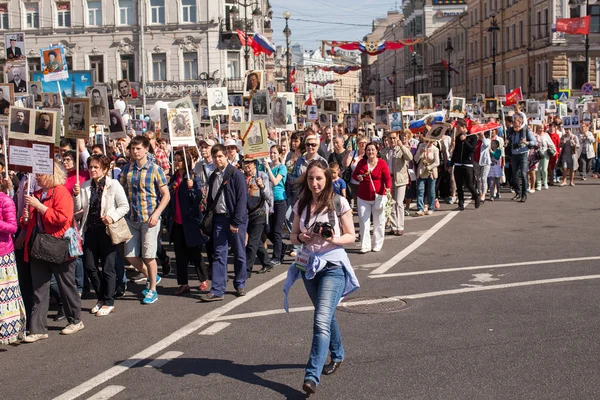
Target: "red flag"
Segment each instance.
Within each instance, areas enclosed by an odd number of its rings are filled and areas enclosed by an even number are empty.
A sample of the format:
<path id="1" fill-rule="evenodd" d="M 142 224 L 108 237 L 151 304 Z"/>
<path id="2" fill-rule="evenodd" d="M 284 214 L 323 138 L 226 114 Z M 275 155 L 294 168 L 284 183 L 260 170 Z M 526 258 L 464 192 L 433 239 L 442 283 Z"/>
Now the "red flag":
<path id="1" fill-rule="evenodd" d="M 441 61 L 447 71 L 449 71 L 447 70 L 457 73 L 455 74 L 459 74 L 459 71 L 457 70 L 449 64 L 446 60 L 442 59 Z"/>
<path id="2" fill-rule="evenodd" d="M 305 102 L 305 106 L 310 106 L 314 105 L 314 101 L 312 91 L 309 91 L 309 97 Z"/>
<path id="3" fill-rule="evenodd" d="M 483 124 L 472 125 L 469 131 L 471 134 L 475 134 L 499 128 L 501 124 L 490 122 L 489 123 Z"/>
<path id="4" fill-rule="evenodd" d="M 578 18 L 565 18 L 556 20 L 555 29 L 558 32 L 564 32 L 568 34 L 573 34 L 586 35 L 590 33 L 591 20 L 591 16 L 587 16 Z"/>
<path id="5" fill-rule="evenodd" d="M 506 95 L 506 100 L 503 104 L 507 106 L 513 105 L 517 103 L 517 101 L 523 100 L 522 91 L 521 92 L 521 87 L 518 88 L 513 90 Z"/>

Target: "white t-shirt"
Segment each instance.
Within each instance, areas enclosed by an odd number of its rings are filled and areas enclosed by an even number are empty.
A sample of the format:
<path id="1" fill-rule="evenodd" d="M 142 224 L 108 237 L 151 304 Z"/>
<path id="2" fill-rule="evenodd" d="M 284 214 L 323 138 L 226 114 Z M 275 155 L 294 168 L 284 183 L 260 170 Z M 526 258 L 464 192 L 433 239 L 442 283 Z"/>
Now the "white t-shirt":
<path id="1" fill-rule="evenodd" d="M 352 152 L 352 160 L 350 166 L 352 174 L 353 174 L 356 167 L 359 161 L 363 158 L 364 154 L 361 156 L 358 155 L 358 151 L 357 150 Z M 351 177 L 350 183 L 357 185 L 360 183 L 358 182 L 352 178 Z"/>
<path id="2" fill-rule="evenodd" d="M 299 218 L 300 232 L 304 233 L 312 230 L 314 226 L 315 222 L 329 222 L 328 212 L 325 208 L 320 214 L 315 217 L 313 210 L 311 209 L 310 221 L 305 225 L 305 221 L 308 209 L 307 207 Z M 337 246 L 328 242 L 318 234 L 309 245 L 305 245 L 306 250 L 318 254 L 326 252 L 337 247 Z M 346 198 L 340 197 L 340 201 L 341 205 L 340 214 L 341 215 L 351 210 L 350 206 Z M 334 212 L 335 217 L 334 236 L 339 238 L 341 235 L 340 223 L 336 212 Z M 293 208 L 294 214 L 298 215 L 298 202 L 296 202 Z"/>

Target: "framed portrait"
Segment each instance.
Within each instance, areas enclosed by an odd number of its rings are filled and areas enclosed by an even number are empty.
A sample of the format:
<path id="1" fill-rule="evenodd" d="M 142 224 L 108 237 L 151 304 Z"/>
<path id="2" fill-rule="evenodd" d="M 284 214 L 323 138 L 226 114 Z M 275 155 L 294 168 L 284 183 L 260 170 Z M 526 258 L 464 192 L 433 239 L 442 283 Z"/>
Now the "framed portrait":
<path id="1" fill-rule="evenodd" d="M 184 97 L 169 103 L 168 102 L 169 108 L 176 109 L 182 108 L 194 110 L 196 109 L 192 100 L 190 96 L 188 95 Z M 200 122 L 197 113 L 193 113 L 192 117 L 193 119 L 194 126 L 199 126 Z"/>
<path id="2" fill-rule="evenodd" d="M 15 95 L 19 94 L 23 95 L 28 93 L 27 77 L 27 73 L 26 66 L 22 65 L 6 64 L 4 68 L 5 76 L 5 82 L 9 83 L 13 85 L 13 90 Z"/>
<path id="3" fill-rule="evenodd" d="M 210 122 L 209 107 L 207 106 L 200 106 L 200 121 L 203 122 L 207 123 Z"/>
<path id="4" fill-rule="evenodd" d="M 357 114 L 344 114 L 343 127 L 344 125 L 344 133 L 347 134 L 357 134 L 358 132 L 358 123 L 359 119 Z"/>
<path id="5" fill-rule="evenodd" d="M 483 104 L 484 102 L 486 97 L 485 94 L 481 93 L 477 93 L 475 96 L 475 103 L 479 103 Z"/>
<path id="6" fill-rule="evenodd" d="M 308 106 L 307 107 L 307 121 L 314 122 L 318 120 L 318 109 L 316 105 L 310 105 Z M 354 103 L 357 104 L 359 103 Z"/>
<path id="7" fill-rule="evenodd" d="M 598 113 L 598 103 L 595 101 L 589 101 L 585 103 L 586 105 L 586 111 L 589 113 L 593 115 L 597 115 Z"/>
<path id="8" fill-rule="evenodd" d="M 352 114 L 360 114 L 361 104 L 357 102 L 355 103 L 349 103 L 349 113 Z"/>
<path id="9" fill-rule="evenodd" d="M 323 108 L 323 112 L 327 114 L 338 114 L 339 112 L 339 104 L 338 99 L 324 99 L 322 104 Z"/>
<path id="10" fill-rule="evenodd" d="M 144 133 L 144 129 L 146 124 L 144 120 L 138 119 L 134 119 L 133 121 L 132 119 L 130 124 L 132 129 L 135 131 L 136 135 L 140 135 Z"/>
<path id="11" fill-rule="evenodd" d="M 546 111 L 548 113 L 556 113 L 557 111 L 557 102 L 554 100 L 547 100 L 547 104 Z"/>
<path id="12" fill-rule="evenodd" d="M 390 114 L 390 130 L 393 131 L 402 131 L 403 129 L 403 125 L 402 116 L 401 112 L 393 112 L 391 113 Z"/>
<path id="13" fill-rule="evenodd" d="M 28 84 L 28 94 L 33 96 L 34 97 L 34 101 L 37 105 L 37 103 L 41 103 L 42 99 L 42 91 L 43 85 L 42 87 L 42 82 L 36 81 L 29 81 Z"/>
<path id="14" fill-rule="evenodd" d="M 229 109 L 229 125 L 230 129 L 234 130 L 238 130 L 241 122 L 245 122 L 244 115 L 244 108 L 241 106 L 230 106 Z"/>
<path id="15" fill-rule="evenodd" d="M 581 121 L 586 124 L 590 124 L 592 120 L 592 116 L 591 113 L 587 112 L 584 112 L 581 118 Z"/>
<path id="16" fill-rule="evenodd" d="M 581 120 L 580 116 L 574 115 L 572 116 L 571 117 L 571 128 L 580 128 Z"/>
<path id="17" fill-rule="evenodd" d="M 94 125 L 103 125 L 108 126 L 110 123 L 108 98 L 107 87 L 100 85 L 93 87 L 89 93 L 90 113 L 90 123 Z"/>
<path id="18" fill-rule="evenodd" d="M 118 109 L 109 109 L 110 122 L 109 126 L 110 138 L 113 140 L 121 138 L 126 138 L 127 136 L 126 127 L 121 114 Z"/>
<path id="19" fill-rule="evenodd" d="M 546 103 L 544 102 L 538 102 L 538 116 L 543 119 L 545 115 Z"/>
<path id="20" fill-rule="evenodd" d="M 401 111 L 406 115 L 414 115 L 415 109 L 414 98 L 411 96 L 401 96 Z"/>
<path id="21" fill-rule="evenodd" d="M 502 102 L 506 101 L 506 86 L 504 85 L 495 85 L 493 86 L 494 96 L 495 98 Z"/>
<path id="22" fill-rule="evenodd" d="M 9 138 L 25 140 L 33 140 L 31 133 L 35 120 L 34 110 L 25 108 L 15 107 L 11 107 L 9 114 L 9 131 L 8 129 Z"/>
<path id="23" fill-rule="evenodd" d="M 452 124 L 448 123 L 434 123 L 429 131 L 427 131 L 425 135 L 424 140 L 434 141 L 438 141 L 442 139 L 445 135 L 453 129 Z"/>
<path id="24" fill-rule="evenodd" d="M 15 97 L 15 104 L 20 105 L 21 105 L 26 108 L 35 108 L 35 102 L 33 101 L 34 97 L 30 95 L 18 96 L 20 95 L 16 96 Z"/>
<path id="25" fill-rule="evenodd" d="M 67 98 L 65 102 L 65 116 L 64 120 L 65 128 L 65 137 L 70 138 L 75 138 L 88 139 L 89 137 L 90 114 L 89 99 L 81 99 Z"/>
<path id="26" fill-rule="evenodd" d="M 251 111 L 251 120 L 263 120 L 268 118 L 269 108 L 268 95 L 266 90 L 260 90 L 255 92 L 251 99 L 251 103 L 250 107 Z"/>
<path id="27" fill-rule="evenodd" d="M 244 80 L 244 95 L 248 95 L 252 92 L 263 90 L 263 71 L 257 70 L 251 70 L 246 72 Z"/>
<path id="28" fill-rule="evenodd" d="M 384 107 L 379 107 L 377 108 L 376 109 L 376 115 L 375 122 L 377 127 L 380 128 L 388 129 L 389 127 L 389 119 L 388 108 Z"/>
<path id="29" fill-rule="evenodd" d="M 193 109 L 177 108 L 177 109 L 168 109 L 168 118 L 170 137 L 171 146 L 194 146 L 195 144 L 193 118 Z"/>
<path id="30" fill-rule="evenodd" d="M 287 123 L 287 99 L 284 97 L 276 97 L 272 105 L 272 110 L 271 114 L 272 118 L 273 126 L 277 128 L 286 129 Z"/>
<path id="31" fill-rule="evenodd" d="M 56 92 L 57 93 L 42 93 L 42 98 L 41 107 L 44 109 L 51 109 L 60 110 L 61 108 L 62 103 L 60 93 Z"/>
<path id="32" fill-rule="evenodd" d="M 62 45 L 58 45 L 40 49 L 41 69 L 45 82 L 63 80 L 67 79 L 69 75 L 68 70 L 68 66 L 66 62 L 65 50 Z"/>
<path id="33" fill-rule="evenodd" d="M 8 120 L 9 110 L 10 106 L 14 104 L 14 87 L 12 84 L 4 83 L 0 83 L 0 120 L 7 124 Z"/>
<path id="34" fill-rule="evenodd" d="M 538 102 L 535 100 L 526 100 L 526 105 L 524 110 L 527 116 L 530 117 L 537 116 L 538 114 Z"/>
<path id="35" fill-rule="evenodd" d="M 117 80 L 117 89 L 116 93 L 118 98 L 122 100 L 129 100 L 131 97 L 131 85 L 129 80 L 127 79 Z"/>
<path id="36" fill-rule="evenodd" d="M 375 103 L 369 102 L 362 102 L 361 104 L 360 102 L 361 108 L 360 107 L 359 121 L 362 122 L 374 122 L 375 120 L 375 110 L 376 108 Z"/>
<path id="37" fill-rule="evenodd" d="M 376 103 L 376 97 L 377 96 L 371 95 L 366 98 L 365 102 L 370 103 Z"/>
<path id="38" fill-rule="evenodd" d="M 4 35 L 5 47 L 6 51 L 5 52 L 6 59 L 15 63 L 26 63 L 25 33 L 21 32 L 15 33 L 8 33 Z"/>
<path id="39" fill-rule="evenodd" d="M 166 138 L 170 137 L 169 133 L 168 112 L 168 108 L 160 108 L 159 113 L 160 127 L 161 137 Z"/>
<path id="40" fill-rule="evenodd" d="M 218 116 L 229 115 L 229 108 L 228 110 L 229 103 L 228 96 L 227 87 L 218 87 L 214 88 L 207 88 L 207 92 L 209 108 L 209 116 Z"/>
<path id="41" fill-rule="evenodd" d="M 243 144 L 244 158 L 247 159 L 252 159 L 265 158 L 269 156 L 269 148 L 265 120 L 255 120 L 257 121 L 242 122 L 240 125 L 240 135 Z"/>
<path id="42" fill-rule="evenodd" d="M 480 117 L 482 114 L 481 109 L 481 105 L 478 103 L 474 103 L 472 106 L 472 113 L 474 117 Z"/>
<path id="43" fill-rule="evenodd" d="M 243 96 L 240 94 L 236 94 L 232 95 L 228 95 L 229 106 L 232 107 L 239 107 L 243 105 Z"/>
<path id="44" fill-rule="evenodd" d="M 433 101 L 433 97 L 431 93 L 423 93 L 421 94 L 417 94 L 417 107 L 419 112 L 422 113 L 426 113 L 433 112 L 434 106 Z"/>
<path id="45" fill-rule="evenodd" d="M 452 118 L 464 118 L 465 114 L 465 108 L 466 98 L 454 97 L 451 100 L 451 107 L 449 115 Z"/>
<path id="46" fill-rule="evenodd" d="M 285 129 L 291 130 L 295 130 L 296 108 L 295 110 L 296 98 L 296 94 L 292 92 L 280 92 L 276 94 L 278 97 L 282 97 L 286 99 L 286 125 Z"/>
<path id="47" fill-rule="evenodd" d="M 485 100 L 485 107 L 484 111 L 486 117 L 497 117 L 498 115 L 498 100 L 494 98 L 488 98 L 486 99 Z"/>
<path id="48" fill-rule="evenodd" d="M 57 136 L 60 135 L 60 130 L 59 126 L 60 122 L 60 113 L 57 111 L 35 110 L 33 118 L 34 120 L 34 134 L 32 140 L 49 143 L 55 143 Z M 89 132 L 86 132 L 86 137 L 89 137 Z"/>

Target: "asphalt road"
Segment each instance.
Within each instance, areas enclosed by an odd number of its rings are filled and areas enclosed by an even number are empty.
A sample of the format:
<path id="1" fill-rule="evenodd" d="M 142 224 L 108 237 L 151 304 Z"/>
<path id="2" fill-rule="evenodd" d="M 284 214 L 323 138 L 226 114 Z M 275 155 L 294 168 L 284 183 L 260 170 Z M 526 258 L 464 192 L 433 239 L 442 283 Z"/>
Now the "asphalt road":
<path id="1" fill-rule="evenodd" d="M 530 195 L 527 204 L 511 202 L 507 192 L 499 202 L 487 202 L 478 211 L 470 204 L 464 212 L 451 212 L 455 206 L 445 205 L 431 217 L 407 218 L 405 237 L 387 237 L 383 252 L 359 255 L 355 246 L 348 247 L 362 288 L 345 300 L 337 312 L 347 358 L 337 373 L 323 378 L 314 398 L 349 399 L 600 399 L 598 345 L 600 290 L 600 251 L 596 249 L 600 211 L 599 181 L 593 179 L 574 187 L 556 188 Z M 87 314 L 95 300 L 83 300 L 85 330 L 72 336 L 58 335 L 64 324 L 51 322 L 50 338 L 40 342 L 0 348 L 0 391 L 2 399 L 162 399 L 167 398 L 190 399 L 302 399 L 303 372 L 312 339 L 312 311 L 301 281 L 294 286 L 290 297 L 291 314 L 282 312 L 282 287 L 287 265 L 265 275 L 254 275 L 248 284 L 248 296 L 239 299 L 229 294 L 224 302 L 200 304 L 198 290 L 185 297 L 175 297 L 176 281 L 174 274 L 163 280 L 156 305 L 141 306 L 140 286 L 132 284 L 125 298 L 116 302 L 116 313 L 104 319 Z"/>

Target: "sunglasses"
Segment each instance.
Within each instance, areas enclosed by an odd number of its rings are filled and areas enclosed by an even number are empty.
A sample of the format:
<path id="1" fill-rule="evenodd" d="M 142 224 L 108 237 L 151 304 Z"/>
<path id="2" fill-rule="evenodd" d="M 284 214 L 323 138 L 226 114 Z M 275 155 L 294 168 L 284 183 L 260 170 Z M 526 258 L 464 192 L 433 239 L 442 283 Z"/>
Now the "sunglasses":
<path id="1" fill-rule="evenodd" d="M 316 143 L 306 143 L 306 146 L 311 147 L 316 147 L 319 145 Z"/>

